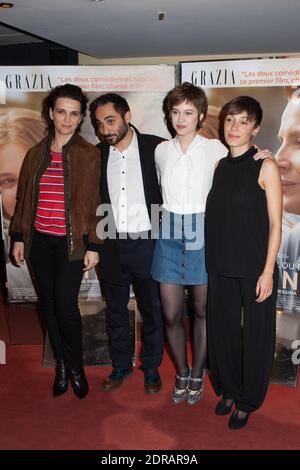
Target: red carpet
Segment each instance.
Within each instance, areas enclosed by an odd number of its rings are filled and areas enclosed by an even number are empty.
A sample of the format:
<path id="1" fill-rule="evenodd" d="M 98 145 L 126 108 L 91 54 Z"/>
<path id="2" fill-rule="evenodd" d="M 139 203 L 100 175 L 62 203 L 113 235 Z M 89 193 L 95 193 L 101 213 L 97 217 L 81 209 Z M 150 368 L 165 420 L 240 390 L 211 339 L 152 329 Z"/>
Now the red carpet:
<path id="1" fill-rule="evenodd" d="M 164 386 L 161 393 L 155 396 L 148 396 L 143 393 L 143 374 L 136 369 L 133 376 L 127 379 L 119 390 L 111 392 L 101 392 L 100 383 L 110 371 L 110 367 L 91 367 L 86 369 L 90 385 L 90 393 L 83 401 L 79 401 L 70 390 L 62 397 L 52 398 L 51 391 L 54 370 L 41 368 L 42 354 L 42 346 L 17 346 L 9 345 L 7 353 L 7 365 L 0 366 L 0 449 L 87 449 L 108 449 L 112 450 L 123 449 L 183 450 L 192 449 L 300 449 L 300 390 L 275 385 L 271 385 L 264 405 L 249 420 L 247 427 L 238 431 L 232 431 L 227 428 L 228 417 L 218 417 L 214 415 L 214 408 L 217 400 L 207 379 L 203 401 L 190 408 L 186 403 L 175 406 L 170 403 L 170 393 L 174 379 L 174 369 L 166 353 L 161 371 Z"/>

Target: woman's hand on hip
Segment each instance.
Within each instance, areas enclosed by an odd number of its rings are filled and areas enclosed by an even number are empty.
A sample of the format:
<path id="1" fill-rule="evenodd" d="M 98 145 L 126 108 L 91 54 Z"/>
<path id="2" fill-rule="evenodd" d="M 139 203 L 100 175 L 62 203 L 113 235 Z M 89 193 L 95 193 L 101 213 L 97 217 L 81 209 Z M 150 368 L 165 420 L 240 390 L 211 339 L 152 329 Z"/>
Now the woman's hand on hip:
<path id="1" fill-rule="evenodd" d="M 98 264 L 99 260 L 99 255 L 97 252 L 91 251 L 88 250 L 85 255 L 84 258 L 84 267 L 83 271 L 87 271 L 94 267 Z"/>
<path id="2" fill-rule="evenodd" d="M 14 242 L 12 252 L 12 256 L 14 261 L 17 266 L 21 267 L 21 266 L 24 262 L 24 242 Z"/>
<path id="3" fill-rule="evenodd" d="M 256 289 L 256 302 L 260 303 L 267 299 L 272 293 L 273 287 L 273 274 L 268 272 L 263 272 L 259 278 L 257 282 Z"/>

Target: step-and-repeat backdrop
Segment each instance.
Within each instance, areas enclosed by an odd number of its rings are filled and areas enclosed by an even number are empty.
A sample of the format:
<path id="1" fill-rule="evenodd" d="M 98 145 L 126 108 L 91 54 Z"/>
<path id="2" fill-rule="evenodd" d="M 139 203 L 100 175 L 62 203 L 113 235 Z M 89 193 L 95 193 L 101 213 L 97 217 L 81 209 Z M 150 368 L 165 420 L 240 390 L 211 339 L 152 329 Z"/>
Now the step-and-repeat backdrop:
<path id="1" fill-rule="evenodd" d="M 276 353 L 272 381 L 295 386 L 300 355 L 300 297 L 299 286 L 300 252 L 300 93 L 300 59 L 269 59 L 181 63 L 181 81 L 188 81 L 204 88 L 208 95 L 209 105 L 208 115 L 202 133 L 209 138 L 219 138 L 219 111 L 226 102 L 237 95 L 248 95 L 257 99 L 262 105 L 264 116 L 260 132 L 255 142 L 261 148 L 269 148 L 277 159 L 284 181 L 284 211 L 282 223 L 283 237 L 278 262 L 280 277 L 278 288 L 277 333 Z M 5 250 L 8 297 L 9 302 L 36 301 L 36 295 L 27 266 L 18 269 L 10 263 L 8 256 L 10 243 L 8 233 L 9 222 L 13 214 L 19 173 L 26 151 L 43 137 L 44 129 L 40 114 L 42 100 L 50 88 L 65 83 L 71 83 L 81 86 L 91 100 L 106 92 L 118 92 L 128 100 L 133 116 L 132 123 L 142 132 L 150 133 L 170 138 L 163 119 L 162 104 L 165 94 L 175 85 L 175 67 L 164 65 L 154 66 L 125 66 L 113 67 L 91 66 L 43 67 L 0 67 L 0 156 L 1 216 Z M 80 293 L 81 301 L 94 301 L 100 298 L 101 294 L 97 273 L 92 271 L 84 275 Z M 98 143 L 87 115 L 82 128 L 82 135 L 92 143 Z"/>
<path id="2" fill-rule="evenodd" d="M 96 66 L 77 66 L 41 67 L 37 66 L 15 67 L 0 67 L 0 175 L 2 219 L 5 252 L 8 298 L 10 302 L 36 301 L 36 295 L 27 266 L 19 268 L 11 264 L 8 255 L 10 247 L 8 232 L 9 223 L 14 211 L 16 193 L 20 169 L 27 150 L 41 140 L 44 134 L 44 125 L 40 116 L 42 100 L 50 89 L 56 86 L 70 83 L 80 86 L 87 94 L 91 101 L 101 94 L 112 92 L 118 93 L 127 99 L 132 112 L 132 122 L 141 132 L 154 134 L 168 138 L 169 134 L 163 122 L 162 102 L 166 92 L 174 86 L 175 75 L 173 66 L 160 65 L 156 66 L 114 66 L 110 67 Z M 94 300 L 101 297 L 100 288 L 97 275 L 94 269 L 84 275 L 80 291 L 80 298 L 86 300 Z M 87 114 L 83 124 L 81 134 L 92 143 L 98 143 Z"/>

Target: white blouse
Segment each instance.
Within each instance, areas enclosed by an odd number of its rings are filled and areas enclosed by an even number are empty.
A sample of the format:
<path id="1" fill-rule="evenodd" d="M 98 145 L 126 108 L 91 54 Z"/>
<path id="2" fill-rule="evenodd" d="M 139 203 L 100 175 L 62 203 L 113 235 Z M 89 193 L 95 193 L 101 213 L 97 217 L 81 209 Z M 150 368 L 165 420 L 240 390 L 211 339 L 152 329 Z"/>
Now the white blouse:
<path id="1" fill-rule="evenodd" d="M 187 214 L 205 212 L 206 200 L 207 196 L 212 184 L 213 176 L 216 162 L 227 155 L 228 150 L 218 139 L 207 139 L 197 134 L 189 146 L 185 154 L 182 153 L 179 141 L 177 137 L 169 141 L 165 141 L 159 144 L 155 151 L 155 162 L 162 189 L 163 203 L 163 208 L 170 212 L 181 214 Z"/>

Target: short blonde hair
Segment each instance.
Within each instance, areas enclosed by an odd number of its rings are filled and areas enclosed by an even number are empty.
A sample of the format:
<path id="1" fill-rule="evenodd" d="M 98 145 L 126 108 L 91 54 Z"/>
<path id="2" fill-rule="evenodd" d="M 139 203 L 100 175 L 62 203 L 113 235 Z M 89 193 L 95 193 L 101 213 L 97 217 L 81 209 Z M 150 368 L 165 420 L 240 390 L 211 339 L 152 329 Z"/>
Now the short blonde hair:
<path id="1" fill-rule="evenodd" d="M 39 112 L 26 108 L 4 108 L 0 107 L 0 145 L 4 145 L 12 142 L 17 143 L 21 143 L 29 148 L 40 142 L 45 135 L 45 125 Z"/>

